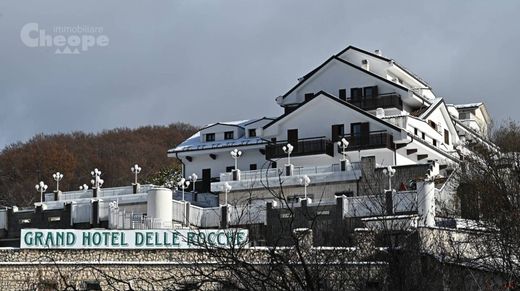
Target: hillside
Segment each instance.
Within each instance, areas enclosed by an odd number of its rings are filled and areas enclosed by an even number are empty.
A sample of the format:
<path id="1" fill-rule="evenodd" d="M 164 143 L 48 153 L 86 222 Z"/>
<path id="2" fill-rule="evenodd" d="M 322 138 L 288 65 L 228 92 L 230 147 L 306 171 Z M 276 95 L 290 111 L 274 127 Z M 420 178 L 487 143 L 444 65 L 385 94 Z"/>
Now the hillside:
<path id="1" fill-rule="evenodd" d="M 0 205 L 11 205 L 26 206 L 39 200 L 39 196 L 34 187 L 39 181 L 44 181 L 49 187 L 48 192 L 55 190 L 56 184 L 51 175 L 57 171 L 64 173 L 64 177 L 60 184 L 60 191 L 77 190 L 80 185 L 86 184 L 90 186 L 91 177 L 90 172 L 96 167 L 103 172 L 102 177 L 105 182 L 104 187 L 130 185 L 133 181 L 133 175 L 129 168 L 136 163 L 142 167 L 142 171 L 139 177 L 140 181 L 146 180 L 163 168 L 178 166 L 176 159 L 167 158 L 167 150 L 190 136 L 196 131 L 196 127 L 183 123 L 176 123 L 166 126 L 146 126 L 135 129 L 121 128 L 105 131 L 95 134 L 89 134 L 81 132 L 74 132 L 69 134 L 37 135 L 28 141 L 10 145 L 0 152 Z"/>

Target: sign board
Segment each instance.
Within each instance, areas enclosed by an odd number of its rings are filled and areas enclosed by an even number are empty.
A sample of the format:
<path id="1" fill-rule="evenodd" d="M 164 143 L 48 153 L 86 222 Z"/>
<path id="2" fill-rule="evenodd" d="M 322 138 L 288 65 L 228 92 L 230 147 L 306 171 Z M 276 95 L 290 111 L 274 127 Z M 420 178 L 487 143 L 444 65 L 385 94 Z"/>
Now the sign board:
<path id="1" fill-rule="evenodd" d="M 143 230 L 116 230 L 94 229 L 83 230 L 75 229 L 22 229 L 21 236 L 20 248 L 25 249 L 175 249 L 226 248 L 244 246 L 248 243 L 248 230 L 244 229 L 208 229 L 198 230 L 186 229 L 164 230 L 157 229 Z"/>

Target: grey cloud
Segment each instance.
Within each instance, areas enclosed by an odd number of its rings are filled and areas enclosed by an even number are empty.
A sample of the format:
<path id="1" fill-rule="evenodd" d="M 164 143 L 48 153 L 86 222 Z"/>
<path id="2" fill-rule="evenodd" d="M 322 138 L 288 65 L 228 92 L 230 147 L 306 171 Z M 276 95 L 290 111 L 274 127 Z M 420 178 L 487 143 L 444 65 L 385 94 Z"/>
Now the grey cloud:
<path id="1" fill-rule="evenodd" d="M 183 121 L 198 125 L 221 120 L 235 120 L 267 115 L 275 116 L 281 113 L 273 99 L 294 85 L 297 79 L 349 44 L 369 50 L 381 49 L 385 55 L 395 59 L 428 81 L 439 95 L 451 103 L 485 101 L 496 120 L 515 118 L 518 105 L 514 84 L 519 83 L 515 68 L 520 62 L 520 26 L 516 19 L 520 6 L 518 1 L 437 1 L 411 2 L 351 1 L 156 1 L 144 3 L 140 1 L 21 1 L 0 2 L 0 147 L 18 140 L 24 140 L 39 132 L 49 133 L 79 130 L 94 131 L 121 126 L 135 126 Z M 20 28 L 28 22 L 37 22 L 41 27 L 50 29 L 57 25 L 78 25 L 101 26 L 110 39 L 108 47 L 94 48 L 79 55 L 54 55 L 51 49 L 25 47 L 20 39 Z"/>

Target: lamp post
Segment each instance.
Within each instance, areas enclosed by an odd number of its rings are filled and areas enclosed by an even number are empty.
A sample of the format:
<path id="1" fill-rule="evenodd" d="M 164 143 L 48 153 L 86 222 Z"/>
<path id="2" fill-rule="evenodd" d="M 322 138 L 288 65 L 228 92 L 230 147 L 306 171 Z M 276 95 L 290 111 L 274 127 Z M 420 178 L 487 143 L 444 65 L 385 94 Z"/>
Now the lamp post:
<path id="1" fill-rule="evenodd" d="M 189 187 L 190 183 L 190 181 L 188 181 L 184 178 L 181 178 L 177 184 L 182 190 L 182 201 L 185 201 L 185 189 Z"/>
<path id="2" fill-rule="evenodd" d="M 195 192 L 195 184 L 198 178 L 198 177 L 195 173 L 192 173 L 191 177 L 190 175 L 190 179 L 192 184 L 192 189 L 193 191 L 191 192 Z"/>
<path id="3" fill-rule="evenodd" d="M 242 155 L 242 151 L 239 150 L 235 148 L 235 149 L 230 152 L 231 155 L 235 162 L 234 170 L 232 176 L 233 174 L 233 180 L 236 181 L 240 180 L 240 172 L 238 168 L 238 158 Z"/>
<path id="4" fill-rule="evenodd" d="M 53 178 L 56 182 L 56 192 L 59 192 L 59 183 L 62 179 L 63 178 L 63 174 L 59 172 L 57 172 L 53 174 Z"/>
<path id="5" fill-rule="evenodd" d="M 44 202 L 43 201 L 43 193 L 47 190 L 48 186 L 42 181 L 40 181 L 39 184 L 35 185 L 35 189 L 39 192 L 40 192 L 40 203 Z"/>
<path id="6" fill-rule="evenodd" d="M 84 184 L 80 186 L 79 187 L 80 190 L 87 191 L 89 189 L 88 185 Z"/>
<path id="7" fill-rule="evenodd" d="M 307 200 L 307 186 L 309 186 L 310 182 L 310 178 L 306 175 L 305 175 L 299 179 L 299 183 L 303 186 L 304 186 L 304 199 Z"/>
<path id="8" fill-rule="evenodd" d="M 286 176 L 291 176 L 293 172 L 293 167 L 290 161 L 290 156 L 294 149 L 294 147 L 289 143 L 281 149 L 287 154 L 288 158 L 288 162 L 286 166 Z"/>
<path id="9" fill-rule="evenodd" d="M 383 173 L 387 176 L 388 176 L 389 184 L 389 191 L 392 191 L 391 180 L 391 178 L 395 175 L 396 171 L 395 169 L 390 166 L 386 167 L 388 168 L 383 169 Z"/>
<path id="10" fill-rule="evenodd" d="M 230 152 L 230 153 L 232 157 L 235 161 L 235 165 L 234 166 L 235 170 L 238 170 L 238 158 L 242 155 L 242 151 L 239 150 L 235 148 L 235 149 Z"/>
<path id="11" fill-rule="evenodd" d="M 102 172 L 96 168 L 92 171 L 91 170 L 91 174 L 93 178 L 91 181 L 91 184 L 97 189 L 101 187 L 103 185 L 104 181 L 104 180 L 100 178 Z"/>
<path id="12" fill-rule="evenodd" d="M 347 148 L 349 144 L 349 142 L 344 138 L 341 139 L 341 140 L 337 142 L 338 146 L 340 146 L 342 149 L 341 153 L 342 155 L 340 162 L 341 171 L 345 171 L 346 169 L 346 163 L 348 159 L 347 156 Z"/>
<path id="13" fill-rule="evenodd" d="M 134 184 L 137 185 L 138 183 L 137 177 L 140 172 L 141 172 L 142 168 L 137 164 L 135 164 L 135 165 L 131 167 L 131 171 L 134 175 Z"/>
<path id="14" fill-rule="evenodd" d="M 228 195 L 229 191 L 233 188 L 232 187 L 228 182 L 225 182 L 223 186 L 223 190 L 225 191 L 225 201 L 224 205 L 228 206 Z"/>

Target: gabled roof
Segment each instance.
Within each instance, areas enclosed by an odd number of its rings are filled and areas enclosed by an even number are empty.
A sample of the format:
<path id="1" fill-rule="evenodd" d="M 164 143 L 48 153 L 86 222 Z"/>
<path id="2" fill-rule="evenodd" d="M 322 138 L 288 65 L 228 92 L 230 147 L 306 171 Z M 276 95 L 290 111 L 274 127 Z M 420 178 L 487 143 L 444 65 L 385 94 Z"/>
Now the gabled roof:
<path id="1" fill-rule="evenodd" d="M 198 130 L 201 131 L 214 126 L 221 125 L 228 126 L 232 126 L 242 128 L 244 128 L 245 124 L 251 121 L 251 120 L 242 120 L 238 121 L 222 122 L 212 123 L 205 126 Z M 252 120 L 254 121 L 256 121 L 257 120 Z"/>
<path id="2" fill-rule="evenodd" d="M 452 105 L 457 109 L 464 109 L 477 108 L 484 104 L 481 102 L 477 103 L 462 104 L 458 104 Z"/>
<path id="3" fill-rule="evenodd" d="M 299 87 L 304 83 L 311 77 L 318 72 L 325 66 L 329 63 L 334 60 L 338 61 L 343 64 L 347 65 L 369 75 L 370 75 L 382 81 L 399 88 L 403 90 L 408 91 L 409 89 L 399 84 L 393 82 L 374 73 L 366 70 L 347 61 L 336 56 L 332 56 L 332 57 L 310 72 L 302 78 L 302 80 L 283 95 L 283 98 L 287 97 L 291 93 Z"/>
<path id="4" fill-rule="evenodd" d="M 392 62 L 393 64 L 413 77 L 418 81 L 427 87 L 431 87 L 428 83 L 405 67 L 399 64 L 399 63 L 392 59 L 387 58 L 371 52 L 361 49 L 357 47 L 351 45 L 341 51 L 337 54 L 338 56 L 344 53 L 349 50 L 354 50 L 371 56 L 372 57 L 388 62 Z"/>
<path id="5" fill-rule="evenodd" d="M 264 117 L 256 119 L 255 119 L 245 123 L 242 125 L 245 127 L 254 123 L 259 122 L 257 121 L 268 120 L 274 120 L 274 118 Z"/>
<path id="6" fill-rule="evenodd" d="M 419 119 L 426 120 L 427 117 L 432 113 L 443 103 L 446 111 L 446 114 L 442 113 L 442 114 L 446 120 L 447 118 L 447 124 L 451 124 L 452 125 L 454 130 L 456 130 L 456 126 L 455 125 L 454 120 L 448 110 L 446 103 L 445 103 L 443 98 L 436 98 L 433 102 L 419 117 Z"/>
<path id="7" fill-rule="evenodd" d="M 323 91 L 319 91 L 319 92 L 314 94 L 314 98 L 312 98 L 304 102 L 299 104 L 293 111 L 284 114 L 280 116 L 264 126 L 263 129 L 267 128 L 288 116 L 297 112 L 300 108 L 304 106 L 309 102 L 310 102 L 320 95 L 324 96 L 342 105 L 350 108 L 364 115 L 397 131 L 401 131 L 402 129 L 390 123 L 375 116 L 356 106 L 342 100 L 328 93 Z"/>
<path id="8" fill-rule="evenodd" d="M 419 115 L 419 118 L 424 119 L 428 117 L 439 105 L 443 103 L 443 98 L 436 98 L 430 106 L 426 108 L 426 110 Z"/>

